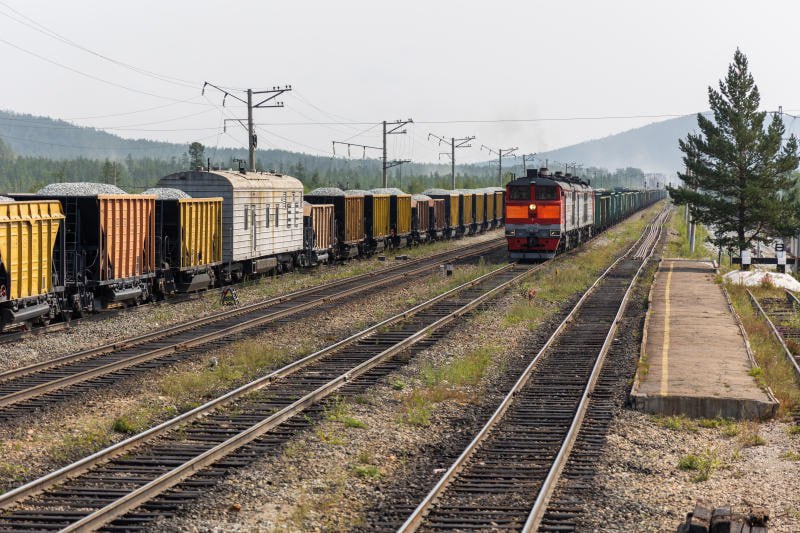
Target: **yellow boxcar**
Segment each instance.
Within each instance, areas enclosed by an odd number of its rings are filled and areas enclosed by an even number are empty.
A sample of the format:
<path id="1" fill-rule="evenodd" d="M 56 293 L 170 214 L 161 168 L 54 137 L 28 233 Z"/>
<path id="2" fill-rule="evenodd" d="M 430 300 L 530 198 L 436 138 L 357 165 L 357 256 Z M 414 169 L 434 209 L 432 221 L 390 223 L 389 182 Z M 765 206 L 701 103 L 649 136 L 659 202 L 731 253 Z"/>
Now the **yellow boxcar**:
<path id="1" fill-rule="evenodd" d="M 397 195 L 397 231 L 398 235 L 403 235 L 411 232 L 411 195 Z"/>
<path id="2" fill-rule="evenodd" d="M 474 192 L 475 210 L 475 223 L 482 224 L 485 220 L 485 202 L 486 194 L 482 191 L 479 190 Z"/>
<path id="3" fill-rule="evenodd" d="M 374 194 L 372 197 L 372 239 L 381 239 L 389 236 L 390 222 L 390 195 Z"/>
<path id="4" fill-rule="evenodd" d="M 468 226 L 474 223 L 474 194 L 468 191 L 462 191 L 461 193 L 463 200 L 462 204 L 463 212 L 462 224 L 465 226 Z"/>
<path id="5" fill-rule="evenodd" d="M 222 198 L 179 198 L 181 228 L 180 241 L 180 248 L 181 252 L 180 265 L 182 269 L 218 264 L 222 262 Z"/>
<path id="6" fill-rule="evenodd" d="M 501 223 L 504 218 L 504 203 L 503 199 L 504 193 L 503 191 L 496 191 L 494 195 L 495 207 L 496 220 Z"/>
<path id="7" fill-rule="evenodd" d="M 52 257 L 60 223 L 64 218 L 60 202 L 51 200 L 0 203 L 0 301 L 13 300 L 46 294 L 52 291 L 53 273 Z"/>

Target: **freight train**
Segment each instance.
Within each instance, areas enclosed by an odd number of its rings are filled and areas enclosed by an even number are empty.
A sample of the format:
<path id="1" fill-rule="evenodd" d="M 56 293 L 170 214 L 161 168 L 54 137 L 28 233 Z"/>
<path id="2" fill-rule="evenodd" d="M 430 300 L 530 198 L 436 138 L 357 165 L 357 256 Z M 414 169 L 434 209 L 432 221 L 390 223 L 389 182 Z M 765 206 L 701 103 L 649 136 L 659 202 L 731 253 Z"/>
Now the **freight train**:
<path id="1" fill-rule="evenodd" d="M 141 194 L 129 194 L 111 185 L 92 183 L 61 183 L 48 185 L 35 194 L 12 194 L 0 199 L 0 328 L 24 322 L 27 326 L 84 315 L 115 303 L 130 305 L 234 282 L 249 277 L 369 255 L 385 250 L 476 232 L 502 223 L 502 212 L 488 207 L 504 194 L 499 191 L 446 191 L 454 201 L 449 208 L 441 198 L 406 194 L 398 189 L 353 190 L 319 189 L 304 195 L 301 181 L 275 172 L 197 171 L 176 172 L 160 179 L 156 187 Z M 472 206 L 469 217 L 448 218 L 451 208 L 457 215 L 479 195 L 487 199 L 491 193 L 492 202 L 485 201 L 479 229 Z"/>
<path id="2" fill-rule="evenodd" d="M 515 179 L 508 183 L 506 191 L 505 231 L 510 258 L 515 260 L 546 259 L 573 248 L 634 212 L 666 197 L 667 191 L 662 189 L 652 190 L 635 190 L 619 189 L 609 190 L 593 189 L 589 182 L 560 172 L 550 175 L 548 169 L 528 169 L 526 176 Z"/>

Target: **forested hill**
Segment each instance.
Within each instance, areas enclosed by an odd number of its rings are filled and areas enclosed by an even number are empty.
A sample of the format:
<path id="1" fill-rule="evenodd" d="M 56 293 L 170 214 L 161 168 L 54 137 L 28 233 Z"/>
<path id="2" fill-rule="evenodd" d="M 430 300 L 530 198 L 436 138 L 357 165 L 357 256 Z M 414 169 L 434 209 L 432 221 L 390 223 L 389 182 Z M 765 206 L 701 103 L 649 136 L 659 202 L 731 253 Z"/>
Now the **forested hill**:
<path id="1" fill-rule="evenodd" d="M 697 126 L 696 115 L 688 115 L 651 124 L 603 138 L 588 141 L 544 153 L 538 156 L 552 160 L 590 164 L 593 166 L 614 169 L 628 166 L 641 168 L 649 172 L 658 172 L 671 176 L 683 167 L 681 156 L 678 146 L 678 139 L 686 137 L 688 133 L 695 131 Z"/>
<path id="2" fill-rule="evenodd" d="M 152 186 L 158 178 L 172 172 L 190 168 L 189 145 L 138 139 L 126 139 L 102 130 L 78 126 L 61 120 L 0 111 L 0 191 L 27 191 L 55 181 L 104 181 L 134 191 Z M 599 186 L 637 186 L 643 182 L 641 169 L 673 175 L 680 166 L 676 140 L 694 128 L 694 116 L 654 124 L 605 138 L 586 142 L 539 155 L 552 161 L 582 163 Z M 347 188 L 369 188 L 380 186 L 380 161 L 376 159 L 343 159 L 279 150 L 257 150 L 256 157 L 258 169 L 271 169 L 298 177 L 309 188 L 332 185 Z M 450 164 L 412 163 L 390 169 L 390 184 L 415 193 L 431 187 L 449 187 Z M 483 187 L 497 184 L 496 164 L 492 160 L 483 163 L 456 166 L 457 187 Z M 246 159 L 247 149 L 238 149 L 205 147 L 202 162 L 209 158 L 214 166 L 236 168 L 235 158 Z M 508 160 L 504 170 L 521 172 L 521 159 Z M 510 177 L 505 171 L 504 180 Z"/>

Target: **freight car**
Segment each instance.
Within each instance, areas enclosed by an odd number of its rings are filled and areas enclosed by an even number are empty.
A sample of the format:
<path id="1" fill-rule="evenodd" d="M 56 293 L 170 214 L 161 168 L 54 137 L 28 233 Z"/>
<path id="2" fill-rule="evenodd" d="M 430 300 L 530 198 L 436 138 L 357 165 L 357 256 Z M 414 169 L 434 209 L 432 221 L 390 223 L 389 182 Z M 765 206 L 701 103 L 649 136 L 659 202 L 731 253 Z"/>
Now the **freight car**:
<path id="1" fill-rule="evenodd" d="M 412 211 L 412 228 L 411 237 L 413 242 L 418 243 L 426 242 L 434 238 L 433 228 L 434 206 L 434 200 L 428 196 L 421 194 L 414 194 L 411 199 Z"/>
<path id="2" fill-rule="evenodd" d="M 215 286 L 218 268 L 222 262 L 222 198 L 192 198 L 186 193 L 177 189 L 163 188 L 150 188 L 142 194 L 156 196 L 155 208 L 157 277 L 154 282 L 154 293 L 161 298 L 176 292 L 189 292 L 206 289 Z"/>
<path id="3" fill-rule="evenodd" d="M 463 235 L 461 223 L 461 199 L 461 195 L 456 191 L 435 188 L 423 191 L 423 194 L 428 196 L 435 200 L 443 200 L 445 220 L 441 230 L 444 238 L 454 238 Z"/>
<path id="4" fill-rule="evenodd" d="M 345 196 L 350 196 L 363 197 L 364 201 L 364 219 L 365 237 L 360 252 L 361 255 L 368 256 L 386 249 L 387 239 L 390 235 L 390 196 L 387 194 L 375 194 L 370 191 L 354 189 L 345 191 Z"/>
<path id="5" fill-rule="evenodd" d="M 310 266 L 327 263 L 335 259 L 336 255 L 336 235 L 335 208 L 333 204 L 314 204 L 304 201 L 303 203 L 304 253 L 303 257 L 304 261 L 303 266 Z"/>
<path id="6" fill-rule="evenodd" d="M 411 219 L 412 215 L 411 208 L 412 196 L 396 188 L 377 188 L 370 191 L 375 195 L 389 195 L 389 234 L 386 240 L 387 244 L 394 248 L 399 248 L 407 244 L 411 233 Z"/>
<path id="7" fill-rule="evenodd" d="M 65 285 L 63 310 L 76 316 L 105 307 L 114 302 L 137 303 L 148 301 L 152 296 L 153 279 L 156 275 L 155 248 L 155 196 L 127 194 L 113 185 L 90 183 L 57 183 L 48 185 L 32 195 L 9 195 L 18 200 L 54 200 L 60 202 L 65 217 L 63 225 L 57 235 L 53 263 L 64 268 L 60 275 Z"/>
<path id="8" fill-rule="evenodd" d="M 334 230 L 335 240 L 333 244 L 333 255 L 335 259 L 346 259 L 358 256 L 365 240 L 364 195 L 347 195 L 340 189 L 332 187 L 314 189 L 305 196 L 305 201 L 314 205 L 333 205 L 334 217 Z"/>
<path id="9" fill-rule="evenodd" d="M 300 181 L 292 177 L 270 172 L 251 172 L 224 170 L 197 170 L 173 173 L 160 179 L 157 186 L 182 190 L 194 198 L 222 198 L 222 265 L 219 271 L 223 282 L 238 281 L 247 276 L 289 270 L 303 263 L 303 187 Z"/>
<path id="10" fill-rule="evenodd" d="M 12 198 L 0 197 L 0 330 L 10 324 L 25 323 L 28 327 L 36 323 L 46 324 L 51 320 L 60 316 L 64 287 L 59 274 L 64 269 L 52 264 L 58 232 L 64 218 L 60 204 L 56 201 L 25 201 L 15 202 Z M 58 250 L 57 257 L 63 259 L 63 250 Z"/>

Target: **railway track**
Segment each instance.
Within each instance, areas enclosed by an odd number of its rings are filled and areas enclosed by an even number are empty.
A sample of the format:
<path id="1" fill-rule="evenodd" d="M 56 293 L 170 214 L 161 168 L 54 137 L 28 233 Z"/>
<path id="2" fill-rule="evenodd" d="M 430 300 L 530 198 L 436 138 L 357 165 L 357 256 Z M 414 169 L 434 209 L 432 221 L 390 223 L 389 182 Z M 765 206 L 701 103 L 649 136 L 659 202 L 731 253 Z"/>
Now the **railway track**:
<path id="1" fill-rule="evenodd" d="M 424 349 L 437 341 L 464 317 L 540 267 L 529 265 L 508 264 L 293 363 L 206 404 L 53 473 L 0 496 L 0 531 L 44 530 L 89 531 L 97 528 L 127 530 L 145 527 L 160 516 L 172 514 L 183 503 L 193 500 L 215 484 L 231 468 L 247 464 L 268 452 L 277 450 L 290 436 L 309 425 L 312 415 L 319 414 L 333 394 L 356 394 L 406 362 L 404 355 Z"/>
<path id="2" fill-rule="evenodd" d="M 566 518 L 576 510 L 568 507 L 569 502 L 556 501 L 553 509 L 546 513 L 549 501 L 583 424 L 591 425 L 610 414 L 607 409 L 589 409 L 591 395 L 602 396 L 610 380 L 600 381 L 601 371 L 634 283 L 657 245 L 668 214 L 666 209 L 650 225 L 636 244 L 605 271 L 584 295 L 531 362 L 478 434 L 399 528 L 400 532 L 443 530 L 485 530 L 508 529 L 528 531 L 569 529 Z M 601 447 L 583 449 L 589 454 L 583 461 L 595 461 Z"/>
<path id="3" fill-rule="evenodd" d="M 746 290 L 751 302 L 757 313 L 765 319 L 776 338 L 781 345 L 787 360 L 792 366 L 796 378 L 800 383 L 800 356 L 794 354 L 800 347 L 800 301 L 791 291 L 784 290 L 784 298 L 777 298 L 771 297 L 757 298 L 750 290 Z M 800 412 L 796 418 L 800 422 Z"/>
<path id="4" fill-rule="evenodd" d="M 107 385 L 122 376 L 170 363 L 229 341 L 236 336 L 263 329 L 265 326 L 298 314 L 334 304 L 343 299 L 428 273 L 444 262 L 464 261 L 500 250 L 505 244 L 498 239 L 349 278 L 335 281 L 255 303 L 242 306 L 150 333 L 50 360 L 0 373 L 0 420 L 13 419 L 51 403 L 65 400 L 83 391 Z"/>
<path id="5" fill-rule="evenodd" d="M 0 345 L 12 343 L 29 338 L 43 336 L 72 328 L 77 324 L 105 320 L 121 313 L 134 312 L 140 308 L 162 303 L 163 302 L 149 302 L 144 304 L 128 306 L 121 304 L 115 304 L 111 307 L 83 317 L 62 321 L 55 322 L 30 328 L 24 324 L 8 326 L 0 331 Z M 170 297 L 167 302 L 171 304 L 187 301 L 197 297 L 196 293 L 189 294 L 177 294 Z M 457 252 L 455 249 L 430 256 L 431 258 Z M 388 267 L 379 270 L 386 272 L 397 267 Z M 414 263 L 426 259 L 422 258 L 407 262 Z M 476 245 L 485 244 L 485 242 Z"/>

